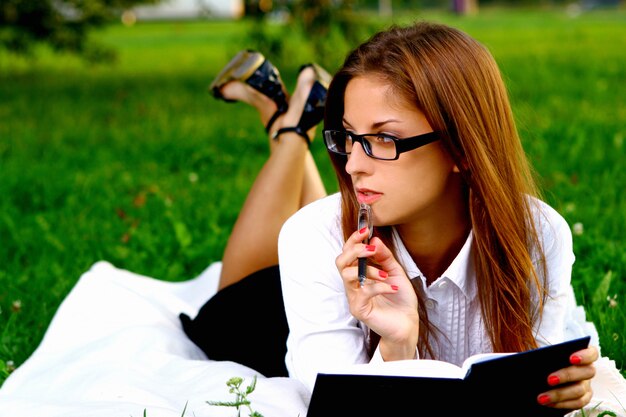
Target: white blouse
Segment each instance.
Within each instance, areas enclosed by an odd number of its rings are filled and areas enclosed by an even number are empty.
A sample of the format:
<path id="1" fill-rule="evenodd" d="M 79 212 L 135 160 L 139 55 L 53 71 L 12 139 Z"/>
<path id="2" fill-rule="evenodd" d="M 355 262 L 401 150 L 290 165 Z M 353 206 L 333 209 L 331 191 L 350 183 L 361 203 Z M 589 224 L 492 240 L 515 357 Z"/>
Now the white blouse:
<path id="1" fill-rule="evenodd" d="M 341 252 L 344 241 L 340 223 L 341 214 L 339 194 L 333 194 L 301 209 L 284 224 L 279 237 L 279 262 L 286 313 L 290 329 L 287 345 L 286 363 L 290 376 L 300 380 L 311 392 L 318 372 L 352 364 L 383 360 L 376 354 L 370 359 L 366 350 L 368 332 L 366 326 L 355 319 L 350 313 L 341 277 L 335 265 L 335 259 Z M 493 351 L 484 325 L 477 295 L 475 271 L 471 256 L 473 237 L 471 232 L 463 247 L 446 271 L 427 288 L 425 278 L 411 258 L 397 233 L 394 234 L 401 265 L 405 266 L 408 277 L 421 280 L 427 298 L 426 303 L 430 320 L 445 337 L 437 337 L 433 347 L 436 359 L 460 365 L 468 356 Z M 570 281 L 574 257 L 571 231 L 562 216 L 544 202 L 536 200 L 535 218 L 545 251 L 550 294 L 544 308 L 543 320 L 534 327 L 539 346 L 565 341 L 568 310 L 575 306 Z"/>

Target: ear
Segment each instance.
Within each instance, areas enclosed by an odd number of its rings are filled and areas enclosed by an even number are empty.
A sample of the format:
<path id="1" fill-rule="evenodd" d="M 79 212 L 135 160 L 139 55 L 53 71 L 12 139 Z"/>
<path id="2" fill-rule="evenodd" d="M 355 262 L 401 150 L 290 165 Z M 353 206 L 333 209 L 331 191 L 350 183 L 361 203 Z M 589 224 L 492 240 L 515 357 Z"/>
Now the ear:
<path id="1" fill-rule="evenodd" d="M 460 161 L 460 165 L 462 169 L 462 171 L 461 170 L 458 163 L 455 163 L 453 168 L 453 172 L 456 173 L 460 173 L 463 171 L 466 172 L 468 171 L 468 164 L 466 160 L 464 159 L 463 159 Z"/>
<path id="2" fill-rule="evenodd" d="M 460 173 L 467 172 L 469 168 L 469 165 L 465 156 L 461 152 L 460 150 L 454 148 L 450 149 L 451 148 L 446 147 L 451 158 L 453 163 L 454 163 L 453 170 L 454 173 Z"/>

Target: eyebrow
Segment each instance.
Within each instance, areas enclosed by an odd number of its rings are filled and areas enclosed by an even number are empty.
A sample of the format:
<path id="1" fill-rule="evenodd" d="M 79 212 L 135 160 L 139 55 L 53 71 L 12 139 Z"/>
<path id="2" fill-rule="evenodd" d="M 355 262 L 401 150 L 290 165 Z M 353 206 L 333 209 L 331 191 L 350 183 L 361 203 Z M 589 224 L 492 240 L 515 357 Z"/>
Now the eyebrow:
<path id="1" fill-rule="evenodd" d="M 389 119 L 374 123 L 372 126 L 375 129 L 380 128 L 385 125 L 391 123 L 401 123 L 401 121 L 396 119 Z M 345 118 L 341 118 L 344 125 L 351 126 L 351 125 Z"/>

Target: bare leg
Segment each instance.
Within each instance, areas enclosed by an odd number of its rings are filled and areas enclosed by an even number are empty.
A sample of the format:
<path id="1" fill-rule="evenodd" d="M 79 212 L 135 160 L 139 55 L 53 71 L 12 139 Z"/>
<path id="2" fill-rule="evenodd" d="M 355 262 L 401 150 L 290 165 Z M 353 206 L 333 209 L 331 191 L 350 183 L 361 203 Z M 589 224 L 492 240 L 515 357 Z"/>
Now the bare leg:
<path id="1" fill-rule="evenodd" d="M 308 151 L 305 159 L 305 173 L 304 177 L 300 205 L 302 207 L 318 199 L 327 195 L 327 193 L 314 159 L 311 153 Z"/>
<path id="2" fill-rule="evenodd" d="M 278 264 L 277 240 L 279 232 L 284 222 L 304 204 L 325 196 L 326 192 L 314 161 L 303 138 L 292 132 L 283 133 L 277 140 L 270 139 L 270 156 L 260 171 L 250 190 L 229 238 L 222 260 L 222 271 L 219 285 L 220 289 L 238 281 L 244 277 L 263 268 Z M 298 122 L 307 97 L 313 83 L 313 72 L 309 69 L 300 74 L 296 90 L 290 100 L 289 110 L 274 123 L 273 130 L 286 126 L 295 126 Z M 276 109 L 275 104 L 242 83 L 228 83 L 223 90 L 223 95 L 240 93 L 246 89 L 249 94 L 242 100 L 258 108 L 264 126 Z"/>

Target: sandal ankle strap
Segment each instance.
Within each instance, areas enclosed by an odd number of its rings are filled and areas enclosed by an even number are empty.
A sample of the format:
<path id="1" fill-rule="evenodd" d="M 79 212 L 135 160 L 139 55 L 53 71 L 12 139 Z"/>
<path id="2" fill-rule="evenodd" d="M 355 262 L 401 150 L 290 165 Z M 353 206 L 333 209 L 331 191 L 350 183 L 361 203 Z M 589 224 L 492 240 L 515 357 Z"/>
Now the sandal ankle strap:
<path id="1" fill-rule="evenodd" d="M 301 127 L 297 126 L 293 127 L 284 127 L 279 129 L 272 135 L 272 139 L 274 140 L 278 140 L 278 138 L 281 134 L 289 132 L 293 132 L 304 138 L 308 147 L 310 147 L 310 139 L 307 134 Z"/>

